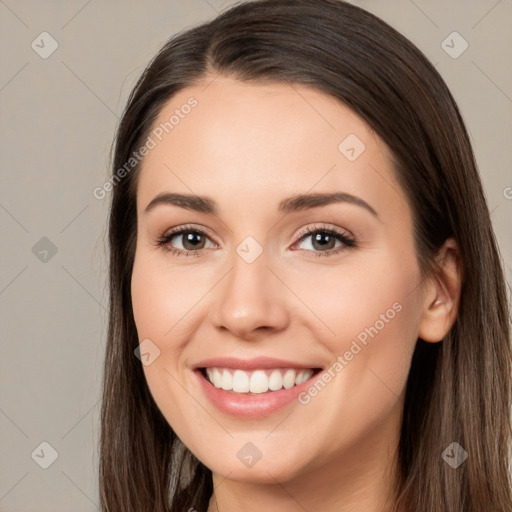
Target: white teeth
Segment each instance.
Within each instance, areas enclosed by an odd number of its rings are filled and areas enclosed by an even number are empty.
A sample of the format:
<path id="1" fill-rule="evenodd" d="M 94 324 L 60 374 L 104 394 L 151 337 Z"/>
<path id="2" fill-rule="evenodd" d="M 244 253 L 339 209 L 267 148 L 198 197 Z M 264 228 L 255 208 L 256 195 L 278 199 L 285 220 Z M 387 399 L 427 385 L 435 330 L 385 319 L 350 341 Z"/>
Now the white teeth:
<path id="1" fill-rule="evenodd" d="M 220 371 L 216 368 L 214 368 L 213 371 L 213 378 L 212 382 L 214 382 L 215 387 L 220 388 L 222 384 L 222 377 Z"/>
<path id="2" fill-rule="evenodd" d="M 222 373 L 221 382 L 221 388 L 224 390 L 229 390 L 233 389 L 233 378 L 230 372 L 226 370 L 225 369 Z"/>
<path id="3" fill-rule="evenodd" d="M 302 370 L 298 372 L 296 377 L 295 378 L 295 385 L 300 385 L 311 377 L 312 373 L 310 370 Z"/>
<path id="4" fill-rule="evenodd" d="M 263 393 L 268 391 L 268 378 L 264 371 L 260 370 L 256 370 L 258 371 L 254 371 L 250 378 L 250 392 L 255 393 Z"/>
<path id="5" fill-rule="evenodd" d="M 220 388 L 226 391 L 232 391 L 236 393 L 253 393 L 258 394 L 270 391 L 277 391 L 283 388 L 288 389 L 295 385 L 299 385 L 309 379 L 313 374 L 313 370 L 309 369 L 296 370 L 294 369 L 256 370 L 252 372 L 248 372 L 238 369 L 233 371 L 225 368 L 207 368 L 206 372 L 209 380 L 216 388 Z"/>
<path id="6" fill-rule="evenodd" d="M 280 371 L 278 370 L 273 370 L 269 378 L 268 388 L 273 391 L 281 390 L 282 386 L 282 376 Z"/>
<path id="7" fill-rule="evenodd" d="M 295 382 L 296 372 L 295 370 L 290 369 L 285 372 L 283 379 L 283 386 L 287 389 L 288 389 L 294 386 Z"/>
<path id="8" fill-rule="evenodd" d="M 232 381 L 232 390 L 235 392 L 242 393 L 249 392 L 249 377 L 247 373 L 241 370 L 235 370 Z M 224 370 L 225 372 L 228 370 Z"/>

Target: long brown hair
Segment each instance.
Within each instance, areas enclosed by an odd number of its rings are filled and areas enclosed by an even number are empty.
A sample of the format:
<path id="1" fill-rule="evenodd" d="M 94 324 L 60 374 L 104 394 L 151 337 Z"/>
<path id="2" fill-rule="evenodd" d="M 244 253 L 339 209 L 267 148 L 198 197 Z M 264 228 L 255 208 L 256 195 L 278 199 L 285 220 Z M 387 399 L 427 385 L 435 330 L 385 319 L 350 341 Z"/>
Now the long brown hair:
<path id="1" fill-rule="evenodd" d="M 511 404 L 511 369 L 510 320 L 502 265 L 468 135 L 455 101 L 437 71 L 414 45 L 387 24 L 365 10 L 339 0 L 258 0 L 238 4 L 212 21 L 171 38 L 145 70 L 131 93 L 117 132 L 112 171 L 112 199 L 109 222 L 110 264 L 110 313 L 101 422 L 100 491 L 103 512 L 183 512 L 190 509 L 205 511 L 212 492 L 211 471 L 196 459 L 174 433 L 152 399 L 139 361 L 133 354 L 139 343 L 133 317 L 130 287 L 137 232 L 136 219 L 136 180 L 140 165 L 120 176 L 119 171 L 146 139 L 161 108 L 177 91 L 220 73 L 248 81 L 277 81 L 309 85 L 340 100 L 367 122 L 391 149 L 396 174 L 413 213 L 415 246 L 424 277 L 435 271 L 435 253 L 449 236 L 458 243 L 463 269 L 461 300 L 455 324 L 442 342 L 431 344 L 418 339 L 407 384 L 398 459 L 400 472 L 396 487 L 397 508 L 418 512 L 511 512 L 512 504 L 510 478 Z M 442 459 L 442 452 L 453 442 L 458 442 L 470 456 L 455 470 Z"/>

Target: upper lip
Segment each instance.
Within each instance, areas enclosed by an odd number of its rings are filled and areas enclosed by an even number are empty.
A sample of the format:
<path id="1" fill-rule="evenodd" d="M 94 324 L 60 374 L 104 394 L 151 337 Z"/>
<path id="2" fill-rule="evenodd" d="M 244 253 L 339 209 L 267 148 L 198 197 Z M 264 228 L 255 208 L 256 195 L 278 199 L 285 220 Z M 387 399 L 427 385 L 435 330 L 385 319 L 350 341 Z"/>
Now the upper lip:
<path id="1" fill-rule="evenodd" d="M 300 363 L 293 361 L 262 356 L 250 359 L 242 359 L 234 357 L 220 357 L 205 359 L 193 365 L 194 369 L 217 367 L 224 368 L 229 368 L 245 370 L 268 369 L 278 368 L 307 369 L 313 369 L 320 368 L 320 366 L 316 365 Z"/>

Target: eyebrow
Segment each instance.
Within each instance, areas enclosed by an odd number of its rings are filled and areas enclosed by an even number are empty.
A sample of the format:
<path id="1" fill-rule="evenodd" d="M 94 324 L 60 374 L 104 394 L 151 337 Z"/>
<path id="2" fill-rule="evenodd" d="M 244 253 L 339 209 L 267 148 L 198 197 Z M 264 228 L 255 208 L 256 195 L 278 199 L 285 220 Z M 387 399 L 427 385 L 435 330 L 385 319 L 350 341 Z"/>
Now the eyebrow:
<path id="1" fill-rule="evenodd" d="M 302 194 L 293 196 L 285 199 L 280 202 L 278 208 L 279 211 L 286 214 L 298 211 L 316 208 L 336 203 L 349 203 L 364 208 L 377 218 L 379 218 L 378 214 L 374 208 L 361 198 L 344 192 L 336 192 L 332 193 L 324 193 Z M 217 215 L 219 211 L 217 204 L 214 200 L 208 197 L 189 194 L 167 193 L 162 193 L 154 197 L 145 209 L 145 213 L 147 213 L 159 205 L 166 204 L 177 206 L 186 209 L 213 215 Z"/>

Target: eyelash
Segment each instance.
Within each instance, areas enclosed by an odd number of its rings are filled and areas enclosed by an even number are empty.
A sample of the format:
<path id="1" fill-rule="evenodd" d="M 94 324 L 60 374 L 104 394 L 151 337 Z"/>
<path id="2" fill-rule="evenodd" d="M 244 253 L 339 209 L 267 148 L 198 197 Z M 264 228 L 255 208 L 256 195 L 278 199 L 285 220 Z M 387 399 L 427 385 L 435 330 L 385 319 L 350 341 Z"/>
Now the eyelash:
<path id="1" fill-rule="evenodd" d="M 345 250 L 357 247 L 357 241 L 352 237 L 347 235 L 346 232 L 342 232 L 332 228 L 327 228 L 315 226 L 313 228 L 307 227 L 299 233 L 297 242 L 294 245 L 302 241 L 313 234 L 322 233 L 332 237 L 342 242 L 344 246 L 326 251 L 316 251 L 301 249 L 309 253 L 308 257 L 332 256 Z M 171 231 L 156 240 L 156 245 L 163 248 L 169 252 L 178 256 L 193 256 L 198 257 L 203 249 L 193 250 L 184 250 L 178 249 L 169 245 L 172 239 L 180 235 L 188 233 L 194 233 L 209 238 L 207 234 L 203 230 L 190 226 L 182 226 Z"/>

